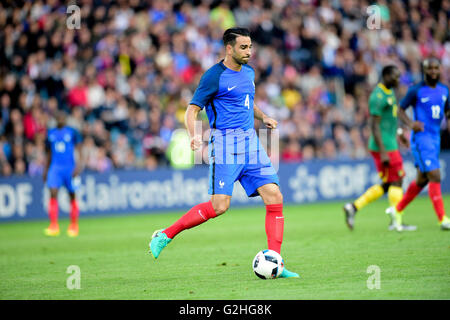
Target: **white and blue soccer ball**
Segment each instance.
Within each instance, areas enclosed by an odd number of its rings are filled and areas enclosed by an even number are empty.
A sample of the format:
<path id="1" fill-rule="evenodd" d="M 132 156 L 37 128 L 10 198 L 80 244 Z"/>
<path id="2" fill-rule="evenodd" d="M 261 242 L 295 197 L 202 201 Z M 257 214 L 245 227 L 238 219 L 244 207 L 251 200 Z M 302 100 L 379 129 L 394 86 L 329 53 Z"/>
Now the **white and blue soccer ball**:
<path id="1" fill-rule="evenodd" d="M 284 263 L 283 259 L 280 254 L 272 250 L 265 249 L 257 253 L 253 261 L 252 267 L 254 272 L 259 278 L 264 279 L 274 279 L 278 277 L 283 271 L 284 267 Z"/>

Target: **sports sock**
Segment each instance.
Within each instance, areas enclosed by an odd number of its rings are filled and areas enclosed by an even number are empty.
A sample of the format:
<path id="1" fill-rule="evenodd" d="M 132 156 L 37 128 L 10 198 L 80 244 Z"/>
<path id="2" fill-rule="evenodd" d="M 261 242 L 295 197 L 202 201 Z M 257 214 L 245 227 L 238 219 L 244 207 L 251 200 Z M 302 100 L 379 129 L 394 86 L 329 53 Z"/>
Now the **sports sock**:
<path id="1" fill-rule="evenodd" d="M 400 187 L 391 185 L 388 189 L 388 199 L 391 206 L 396 206 L 401 200 L 403 196 L 403 189 Z"/>
<path id="2" fill-rule="evenodd" d="M 283 241 L 284 224 L 283 207 L 283 203 L 279 204 L 272 204 L 266 205 L 266 209 L 265 228 L 267 237 L 268 245 L 268 249 L 273 250 L 280 253 L 282 241 Z"/>
<path id="3" fill-rule="evenodd" d="M 79 209 L 77 201 L 75 199 L 71 201 L 71 207 L 70 216 L 71 224 L 76 225 L 78 222 L 79 213 Z"/>
<path id="4" fill-rule="evenodd" d="M 215 212 L 211 201 L 199 204 L 193 207 L 172 225 L 163 231 L 171 240 L 179 233 L 184 230 L 189 229 L 196 226 L 201 224 L 212 218 L 214 218 L 218 215 Z"/>
<path id="5" fill-rule="evenodd" d="M 396 205 L 396 208 L 397 212 L 402 212 L 411 201 L 420 193 L 423 188 L 423 187 L 418 186 L 415 181 L 411 182 L 411 183 L 403 196 L 402 200 Z"/>
<path id="6" fill-rule="evenodd" d="M 49 203 L 48 210 L 50 222 L 50 227 L 52 228 L 56 228 L 58 225 L 58 202 L 56 198 L 50 198 Z"/>
<path id="7" fill-rule="evenodd" d="M 356 200 L 353 203 L 356 209 L 359 210 L 361 209 L 371 202 L 372 202 L 378 199 L 384 194 L 384 190 L 382 186 L 377 184 L 372 186 L 362 195 Z"/>
<path id="8" fill-rule="evenodd" d="M 431 200 L 436 214 L 440 223 L 442 221 L 445 215 L 445 213 L 441 192 L 441 186 L 440 182 L 429 182 L 429 191 L 428 189 L 429 196 Z"/>

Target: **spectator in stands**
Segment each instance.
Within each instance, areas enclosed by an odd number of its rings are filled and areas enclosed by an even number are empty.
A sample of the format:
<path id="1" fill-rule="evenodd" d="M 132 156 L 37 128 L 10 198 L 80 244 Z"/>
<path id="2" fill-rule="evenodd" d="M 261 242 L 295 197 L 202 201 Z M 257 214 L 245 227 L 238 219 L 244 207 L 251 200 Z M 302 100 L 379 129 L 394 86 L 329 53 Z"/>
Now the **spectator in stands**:
<path id="1" fill-rule="evenodd" d="M 397 92 L 399 98 L 403 96 L 407 87 L 420 79 L 420 60 L 432 54 L 442 60 L 442 82 L 448 84 L 450 76 L 449 0 L 428 1 L 424 0 L 410 1 L 381 0 L 377 2 L 382 14 L 381 29 L 368 29 L 366 23 L 368 2 L 342 1 L 245 0 L 229 1 L 121 1 L 117 2 L 91 1 L 77 3 L 81 8 L 81 24 L 79 29 L 68 29 L 66 25 L 66 2 L 43 0 L 21 6 L 21 1 L 0 3 L 0 175 L 21 174 L 40 175 L 42 161 L 41 150 L 46 130 L 55 125 L 54 115 L 58 109 L 69 113 L 68 123 L 83 136 L 82 156 L 86 159 L 87 169 L 102 172 L 117 168 L 144 168 L 152 170 L 169 164 L 165 152 L 174 130 L 184 127 L 184 111 L 203 72 L 224 56 L 221 38 L 224 29 L 236 25 L 250 28 L 254 45 L 258 47 L 250 62 L 256 73 L 256 90 L 255 101 L 262 110 L 279 121 L 282 161 L 306 161 L 316 158 L 363 158 L 367 156 L 368 122 L 368 94 L 377 82 L 381 68 L 390 63 L 397 65 L 402 72 L 401 85 Z M 443 128 L 443 147 L 450 145 L 446 124 Z"/>

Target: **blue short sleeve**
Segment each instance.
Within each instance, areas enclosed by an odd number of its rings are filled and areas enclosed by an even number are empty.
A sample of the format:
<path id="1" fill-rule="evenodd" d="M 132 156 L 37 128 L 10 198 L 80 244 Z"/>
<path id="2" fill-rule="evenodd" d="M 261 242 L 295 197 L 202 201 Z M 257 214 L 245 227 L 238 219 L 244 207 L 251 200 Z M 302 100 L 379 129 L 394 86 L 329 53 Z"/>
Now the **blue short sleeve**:
<path id="1" fill-rule="evenodd" d="M 404 98 L 400 101 L 400 107 L 405 110 L 406 109 L 411 106 L 415 106 L 417 97 L 417 91 L 418 87 L 416 84 L 408 89 L 407 93 Z"/>
<path id="2" fill-rule="evenodd" d="M 219 65 L 221 64 L 216 64 L 216 65 L 207 70 L 201 78 L 200 82 L 198 86 L 190 103 L 191 104 L 199 106 L 202 109 L 207 106 L 217 93 L 219 88 L 219 81 L 221 73 L 225 70 Z"/>

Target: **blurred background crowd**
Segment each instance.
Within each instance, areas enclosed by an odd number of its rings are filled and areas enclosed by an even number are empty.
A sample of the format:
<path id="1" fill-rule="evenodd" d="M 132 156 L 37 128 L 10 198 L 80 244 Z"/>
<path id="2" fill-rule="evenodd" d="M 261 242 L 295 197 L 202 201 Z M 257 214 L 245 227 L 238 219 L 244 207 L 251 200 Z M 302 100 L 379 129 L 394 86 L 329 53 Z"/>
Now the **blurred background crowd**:
<path id="1" fill-rule="evenodd" d="M 421 79 L 420 62 L 424 57 L 435 56 L 442 60 L 442 82 L 449 84 L 450 70 L 450 1 L 400 0 L 359 1 L 353 0 L 244 0 L 224 1 L 202 0 L 181 1 L 171 0 L 80 0 L 74 1 L 39 0 L 35 1 L 2 1 L 0 5 L 0 176 L 15 174 L 41 175 L 45 162 L 45 142 L 47 130 L 55 125 L 55 112 L 59 109 L 68 112 L 67 123 L 83 136 L 81 156 L 87 170 L 102 172 L 115 169 L 144 168 L 150 170 L 171 165 L 166 152 L 175 129 L 184 127 L 184 113 L 203 72 L 223 58 L 222 33 L 229 27 L 238 26 L 250 28 L 253 41 L 253 55 L 250 63 L 256 71 L 256 88 L 255 103 L 268 115 L 278 120 L 281 140 L 280 158 L 282 162 L 300 162 L 318 158 L 327 159 L 351 159 L 367 157 L 368 121 L 368 96 L 378 80 L 383 65 L 394 63 L 402 72 L 400 88 L 396 92 L 398 98 L 403 97 L 408 86 Z M 79 28 L 69 29 L 67 7 L 73 4 L 80 8 L 81 23 Z M 381 18 L 378 29 L 368 22 L 371 5 L 376 5 Z M 449 148 L 450 141 L 446 123 L 442 126 L 443 148 Z M 206 126 L 206 114 L 202 114 Z"/>

